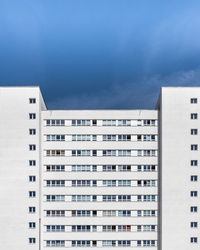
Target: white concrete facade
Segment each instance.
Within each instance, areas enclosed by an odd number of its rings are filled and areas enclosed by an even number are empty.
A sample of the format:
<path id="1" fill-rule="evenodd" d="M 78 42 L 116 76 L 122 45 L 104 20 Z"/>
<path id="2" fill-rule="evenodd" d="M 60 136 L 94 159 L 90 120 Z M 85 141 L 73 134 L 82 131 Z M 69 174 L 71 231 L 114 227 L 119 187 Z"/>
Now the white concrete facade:
<path id="1" fill-rule="evenodd" d="M 86 245 L 93 247 L 108 249 L 112 246 L 123 250 L 125 246 L 132 248 L 146 246 L 150 249 L 156 249 L 157 243 L 157 112 L 148 110 L 138 111 L 130 111 L 105 110 L 101 111 L 48 111 L 42 112 L 42 149 L 43 169 L 42 178 L 43 182 L 42 189 L 42 239 L 44 250 L 47 245 L 55 244 L 54 240 L 61 240 L 67 249 L 73 247 L 80 249 Z M 51 230 L 54 225 L 63 225 L 66 232 L 47 232 L 47 225 Z M 64 210 L 64 217 L 46 216 L 47 212 L 51 214 L 54 210 Z M 46 171 L 53 166 L 64 166 L 64 171 Z M 52 135 L 64 136 L 63 141 L 47 141 L 52 139 Z M 62 187 L 54 187 L 53 180 L 63 180 Z M 51 126 L 52 122 L 62 120 L 63 126 Z M 56 150 L 63 150 L 63 156 L 52 156 Z M 59 195 L 58 199 L 64 200 L 59 202 L 46 200 L 56 199 L 53 195 Z M 148 126 L 143 125 L 144 120 L 150 122 Z M 123 120 L 125 125 L 120 125 Z M 47 180 L 51 180 L 47 186 Z"/>
<path id="2" fill-rule="evenodd" d="M 165 250 L 173 250 L 177 249 L 186 250 L 199 249 L 200 238 L 199 237 L 199 203 L 200 188 L 198 179 L 199 177 L 199 163 L 200 159 L 199 150 L 199 120 L 200 88 L 196 87 L 167 87 L 162 89 L 158 107 L 159 109 L 159 135 L 160 139 L 159 148 L 159 163 L 160 167 L 159 180 L 159 192 L 160 196 L 159 209 L 160 216 L 159 225 L 160 223 L 159 237 L 160 249 Z"/>
<path id="3" fill-rule="evenodd" d="M 35 87 L 0 87 L 0 198 L 0 250 L 22 250 L 63 249 L 102 248 L 106 250 L 112 247 L 119 249 L 126 247 L 135 249 L 144 248 L 158 250 L 199 249 L 198 228 L 198 212 L 199 202 L 198 197 L 200 190 L 198 184 L 198 164 L 200 160 L 198 150 L 198 126 L 200 94 L 199 88 L 162 88 L 157 110 L 47 110 L 39 88 Z"/>

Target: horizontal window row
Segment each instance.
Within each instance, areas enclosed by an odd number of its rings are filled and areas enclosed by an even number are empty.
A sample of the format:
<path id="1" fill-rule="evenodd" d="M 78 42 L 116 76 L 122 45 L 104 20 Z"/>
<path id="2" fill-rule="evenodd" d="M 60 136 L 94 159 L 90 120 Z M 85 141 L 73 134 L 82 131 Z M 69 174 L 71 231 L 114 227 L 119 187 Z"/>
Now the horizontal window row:
<path id="1" fill-rule="evenodd" d="M 156 126 L 157 124 L 156 120 L 154 119 L 135 120 L 124 120 L 126 119 L 120 120 L 94 120 L 86 119 L 88 120 L 83 119 L 79 120 L 80 119 L 76 120 L 56 119 L 48 119 L 46 120 L 45 121 L 45 125 L 48 126 Z"/>
<path id="2" fill-rule="evenodd" d="M 46 243 L 46 247 L 154 247 L 157 245 L 157 241 L 155 240 L 134 240 L 136 241 L 130 240 L 100 240 L 102 241 L 96 240 L 74 240 L 70 241 L 62 240 L 47 240 Z"/>
<path id="3" fill-rule="evenodd" d="M 153 217 L 157 216 L 157 211 L 155 210 L 46 210 L 45 213 L 46 216 L 57 217 L 88 217 L 92 216 L 103 217 Z"/>
<path id="4" fill-rule="evenodd" d="M 86 135 L 82 134 L 76 135 L 63 135 L 65 134 L 59 135 L 52 134 L 50 135 L 46 135 L 46 140 L 49 141 L 156 141 L 157 138 L 156 135 L 132 135 L 128 134 L 114 135 Z M 33 132 L 32 130 L 29 131 L 32 131 L 31 134 L 35 134 L 36 132 L 37 131 Z"/>
<path id="5" fill-rule="evenodd" d="M 155 165 L 71 165 L 73 166 L 67 165 L 46 165 L 46 171 L 51 172 L 58 172 L 62 171 L 73 172 L 96 172 L 126 172 L 133 171 L 138 172 L 142 171 L 147 172 L 153 172 L 157 170 L 157 166 Z"/>
<path id="6" fill-rule="evenodd" d="M 49 232 L 147 232 L 156 231 L 157 229 L 156 225 L 46 225 L 46 231 Z"/>
<path id="7" fill-rule="evenodd" d="M 46 180 L 46 186 L 53 187 L 92 187 L 90 186 L 97 187 L 138 187 L 136 186 L 140 187 L 144 186 L 145 187 L 156 186 L 157 183 L 156 180 Z"/>
<path id="8" fill-rule="evenodd" d="M 49 202 L 154 202 L 157 200 L 157 196 L 155 195 L 71 195 L 46 195 L 46 201 Z"/>
<path id="9" fill-rule="evenodd" d="M 46 150 L 46 156 L 77 156 L 75 157 L 84 156 L 88 157 L 91 156 L 99 156 L 110 157 L 114 157 L 119 156 L 117 157 L 134 156 L 143 156 L 147 157 L 151 156 L 153 157 L 157 156 L 157 150 Z M 33 149 L 29 149 L 31 150 L 35 150 L 35 148 Z"/>

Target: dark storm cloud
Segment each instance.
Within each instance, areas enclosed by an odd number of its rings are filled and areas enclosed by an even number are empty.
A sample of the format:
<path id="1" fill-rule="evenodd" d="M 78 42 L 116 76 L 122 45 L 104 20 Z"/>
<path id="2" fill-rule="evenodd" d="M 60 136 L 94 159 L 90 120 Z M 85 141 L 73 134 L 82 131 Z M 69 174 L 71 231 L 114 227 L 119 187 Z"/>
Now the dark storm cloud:
<path id="1" fill-rule="evenodd" d="M 97 108 L 101 109 L 108 108 L 154 108 L 161 86 L 200 85 L 200 20 L 199 11 L 200 5 L 199 1 L 166 1 L 148 0 L 136 1 L 130 0 L 88 1 L 75 0 L 43 1 L 32 0 L 6 1 L 1 1 L 0 18 L 0 85 L 40 85 L 49 108 L 54 109 L 84 109 Z"/>

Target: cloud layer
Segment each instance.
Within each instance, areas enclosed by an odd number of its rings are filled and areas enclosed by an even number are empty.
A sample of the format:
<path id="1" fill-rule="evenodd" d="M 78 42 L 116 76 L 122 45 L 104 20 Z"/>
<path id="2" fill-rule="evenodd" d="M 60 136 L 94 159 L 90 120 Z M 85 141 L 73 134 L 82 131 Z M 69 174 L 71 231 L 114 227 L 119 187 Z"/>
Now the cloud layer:
<path id="1" fill-rule="evenodd" d="M 176 72 L 172 74 L 165 76 L 157 75 L 153 75 L 149 77 L 144 77 L 140 79 L 136 82 L 132 82 L 121 84 L 114 84 L 106 90 L 105 89 L 94 94 L 84 93 L 85 94 L 74 95 L 62 98 L 57 99 L 54 101 L 47 104 L 50 109 L 154 109 L 157 102 L 160 90 L 160 86 L 200 86 L 200 68 L 193 70 Z"/>

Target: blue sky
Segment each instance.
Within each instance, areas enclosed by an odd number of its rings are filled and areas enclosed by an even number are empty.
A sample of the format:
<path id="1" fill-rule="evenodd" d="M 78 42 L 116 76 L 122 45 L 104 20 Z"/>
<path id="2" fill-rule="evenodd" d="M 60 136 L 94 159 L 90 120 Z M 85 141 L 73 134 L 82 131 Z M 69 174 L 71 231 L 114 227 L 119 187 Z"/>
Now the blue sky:
<path id="1" fill-rule="evenodd" d="M 154 108 L 158 97 L 161 86 L 200 86 L 200 0 L 182 0 L 165 1 L 149 0 L 34 0 L 0 0 L 0 85 L 40 85 L 47 104 L 50 109 L 117 109 Z"/>

